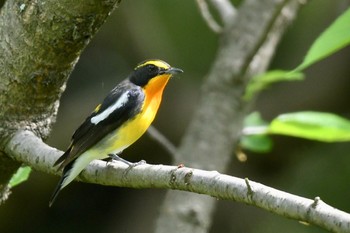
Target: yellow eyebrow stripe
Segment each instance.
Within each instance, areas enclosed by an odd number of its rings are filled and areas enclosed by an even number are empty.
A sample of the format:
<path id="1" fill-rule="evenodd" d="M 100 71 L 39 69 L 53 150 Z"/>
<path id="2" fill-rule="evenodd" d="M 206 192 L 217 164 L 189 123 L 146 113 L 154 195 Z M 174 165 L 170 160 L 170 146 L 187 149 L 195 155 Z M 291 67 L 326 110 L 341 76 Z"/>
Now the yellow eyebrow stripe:
<path id="1" fill-rule="evenodd" d="M 135 70 L 146 65 L 147 65 L 151 64 L 164 69 L 169 69 L 171 66 L 165 62 L 164 61 L 156 60 L 147 60 L 147 61 L 140 64 L 135 68 Z"/>

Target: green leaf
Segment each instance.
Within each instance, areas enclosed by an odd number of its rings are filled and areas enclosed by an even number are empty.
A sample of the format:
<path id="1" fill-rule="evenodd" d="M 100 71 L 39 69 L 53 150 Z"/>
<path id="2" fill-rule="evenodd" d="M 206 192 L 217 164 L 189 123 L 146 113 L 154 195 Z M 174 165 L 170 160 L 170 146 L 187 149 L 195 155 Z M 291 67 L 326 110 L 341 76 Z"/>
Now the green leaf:
<path id="1" fill-rule="evenodd" d="M 271 151 L 273 144 L 271 139 L 266 133 L 267 124 L 262 118 L 259 112 L 253 112 L 246 117 L 244 121 L 244 127 L 243 134 L 244 134 L 241 138 L 240 143 L 241 147 L 248 150 L 259 153 L 266 153 L 270 151 Z"/>
<path id="2" fill-rule="evenodd" d="M 247 136 L 243 136 L 240 141 L 240 144 L 242 148 L 258 153 L 266 153 L 271 151 L 273 144 L 271 138 L 266 135 L 249 135 Z"/>
<path id="3" fill-rule="evenodd" d="M 273 83 L 283 81 L 289 81 L 302 80 L 305 74 L 301 73 L 302 70 L 347 46 L 350 44 L 350 8 L 335 20 L 332 25 L 327 28 L 315 41 L 310 48 L 305 57 L 303 61 L 298 67 L 291 71 L 277 70 L 270 71 L 258 76 L 253 77 L 251 81 L 248 85 L 244 96 L 244 100 L 250 100 L 255 94 L 264 89 Z"/>
<path id="4" fill-rule="evenodd" d="M 302 63 L 296 69 L 298 72 L 308 67 L 318 61 L 334 53 L 350 44 L 350 8 L 335 20 L 331 26 L 328 27 L 315 41 L 312 45 Z"/>
<path id="5" fill-rule="evenodd" d="M 283 114 L 274 119 L 271 123 L 268 130 L 272 134 L 278 134 L 297 137 L 313 140 L 316 140 L 326 142 L 331 142 L 350 141 L 350 121 L 337 115 L 330 113 L 318 112 L 306 111 L 304 112 L 300 112 L 285 114 Z"/>
<path id="6" fill-rule="evenodd" d="M 17 171 L 12 177 L 9 183 L 10 186 L 13 187 L 27 180 L 30 174 L 31 170 L 32 169 L 28 166 L 24 167 L 20 167 Z"/>
<path id="7" fill-rule="evenodd" d="M 273 70 L 272 70 L 260 75 L 254 77 L 251 81 L 247 87 L 246 92 L 244 98 L 245 100 L 249 100 L 258 92 L 266 88 L 270 85 L 277 82 L 286 81 L 290 81 L 303 80 L 304 76 L 304 74 L 300 72 L 296 71 Z"/>
<path id="8" fill-rule="evenodd" d="M 256 111 L 251 113 L 247 116 L 246 116 L 243 123 L 244 127 L 259 126 L 266 126 L 269 124 L 265 121 L 264 121 L 259 112 Z"/>

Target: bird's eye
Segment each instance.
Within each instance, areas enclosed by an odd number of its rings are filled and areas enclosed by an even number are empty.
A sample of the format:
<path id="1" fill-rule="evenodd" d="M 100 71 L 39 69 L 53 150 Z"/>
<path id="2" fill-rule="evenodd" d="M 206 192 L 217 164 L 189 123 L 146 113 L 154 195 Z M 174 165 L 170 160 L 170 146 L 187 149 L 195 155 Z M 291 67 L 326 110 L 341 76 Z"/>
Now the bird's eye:
<path id="1" fill-rule="evenodd" d="M 158 69 L 157 67 L 153 65 L 149 65 L 148 67 L 148 71 L 151 73 L 154 73 L 159 70 Z"/>

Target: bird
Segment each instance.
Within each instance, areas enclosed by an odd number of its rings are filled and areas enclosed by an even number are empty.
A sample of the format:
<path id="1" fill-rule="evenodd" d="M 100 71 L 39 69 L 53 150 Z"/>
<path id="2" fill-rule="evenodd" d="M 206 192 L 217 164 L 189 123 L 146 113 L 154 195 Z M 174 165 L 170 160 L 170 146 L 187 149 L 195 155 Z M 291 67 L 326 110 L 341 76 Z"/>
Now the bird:
<path id="1" fill-rule="evenodd" d="M 91 161 L 97 159 L 120 160 L 130 165 L 134 164 L 118 156 L 125 150 L 140 138 L 146 131 L 153 121 L 155 117 L 161 102 L 163 92 L 169 80 L 172 76 L 183 72 L 181 69 L 172 67 L 164 61 L 157 59 L 149 59 L 138 64 L 125 80 L 121 82 L 112 89 L 103 100 L 76 130 L 73 134 L 71 139 L 71 143 L 63 155 L 59 157 L 53 166 L 58 166 L 58 171 L 63 170 L 62 175 L 49 201 L 50 208 L 61 190 L 74 180 Z"/>

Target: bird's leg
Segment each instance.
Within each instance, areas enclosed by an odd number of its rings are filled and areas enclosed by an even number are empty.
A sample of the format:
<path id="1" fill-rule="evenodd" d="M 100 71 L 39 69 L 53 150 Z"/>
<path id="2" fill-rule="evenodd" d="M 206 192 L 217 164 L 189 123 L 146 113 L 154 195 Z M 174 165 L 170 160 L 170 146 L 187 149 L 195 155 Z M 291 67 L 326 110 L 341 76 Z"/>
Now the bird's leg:
<path id="1" fill-rule="evenodd" d="M 108 156 L 107 158 L 101 160 L 106 162 L 106 166 L 109 166 L 107 165 L 113 161 L 113 159 L 112 158 Z"/>
<path id="2" fill-rule="evenodd" d="M 120 153 L 116 154 L 108 154 L 109 160 L 109 161 L 113 161 L 113 160 L 122 162 L 130 166 L 133 164 L 133 163 L 126 160 L 120 157 L 119 158 L 119 154 L 122 154 Z"/>
<path id="3" fill-rule="evenodd" d="M 104 159 L 101 159 L 106 162 L 106 166 L 109 166 L 107 165 L 115 160 L 113 157 L 117 155 L 112 154 L 108 154 L 108 157 Z M 120 158 L 119 155 L 118 158 Z"/>
<path id="4" fill-rule="evenodd" d="M 118 156 L 120 153 L 118 154 L 108 154 L 108 158 L 109 156 L 107 163 L 114 160 L 122 162 L 126 164 L 131 168 L 142 164 L 143 164 L 147 163 L 143 160 L 140 161 L 135 163 L 130 162 Z"/>

